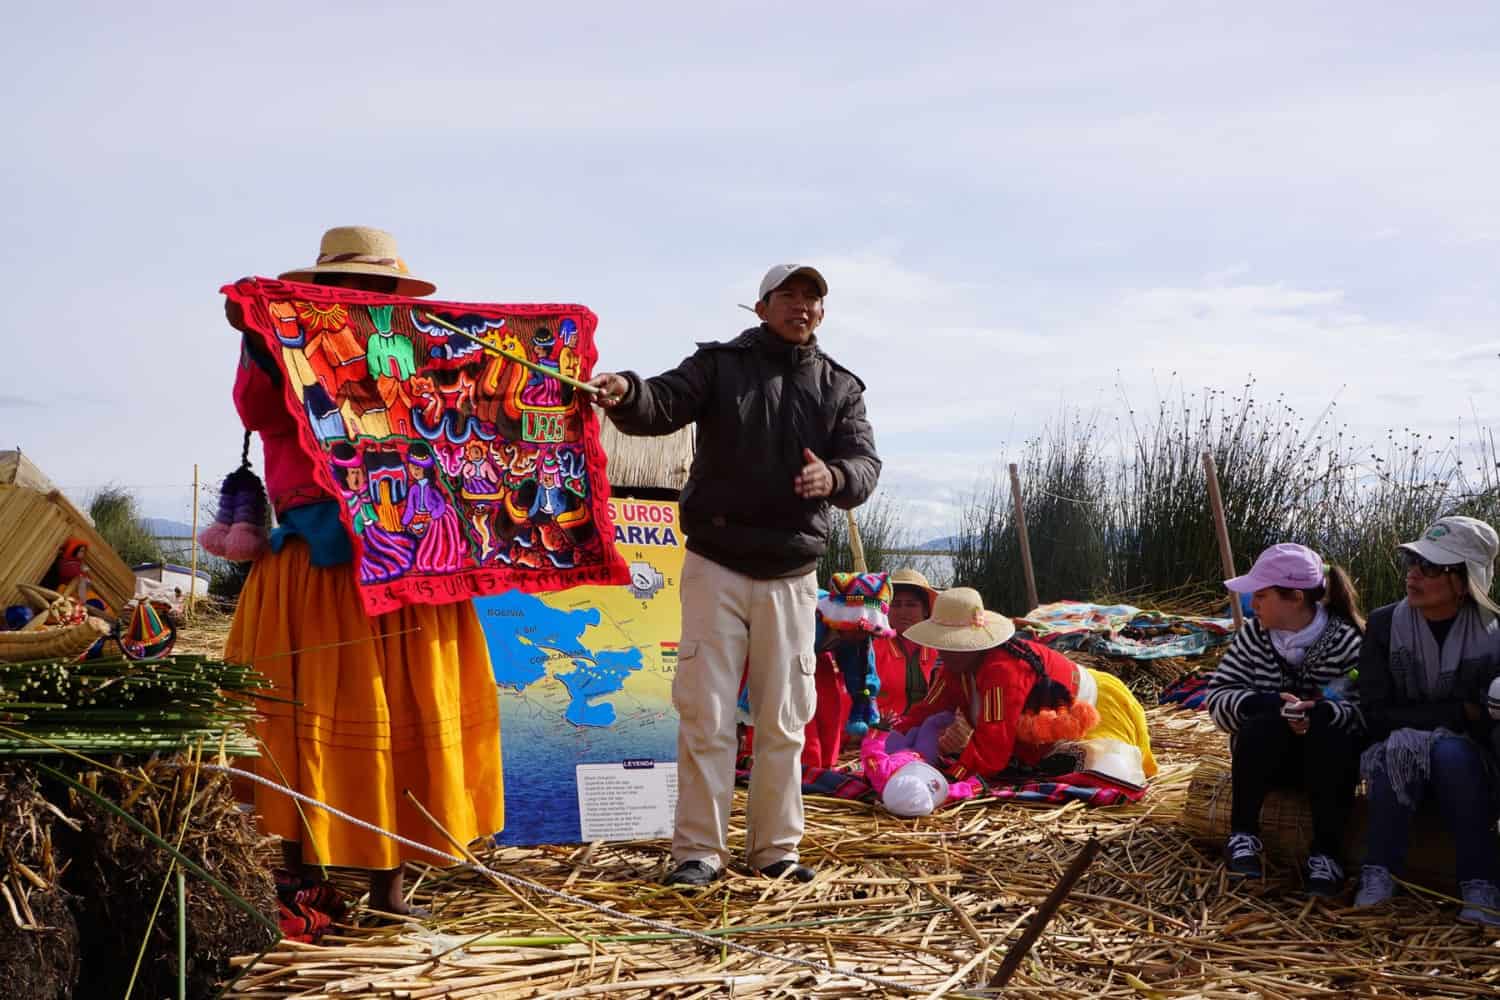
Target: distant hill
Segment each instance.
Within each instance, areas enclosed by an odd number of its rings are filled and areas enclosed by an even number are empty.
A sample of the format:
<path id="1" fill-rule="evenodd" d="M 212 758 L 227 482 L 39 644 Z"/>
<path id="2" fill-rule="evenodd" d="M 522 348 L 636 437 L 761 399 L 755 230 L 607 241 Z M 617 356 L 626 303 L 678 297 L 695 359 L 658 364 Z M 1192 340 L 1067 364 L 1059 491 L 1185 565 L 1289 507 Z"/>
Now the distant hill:
<path id="1" fill-rule="evenodd" d="M 959 540 L 959 536 L 951 535 L 934 539 L 915 546 L 916 551 L 952 551 L 956 546 Z"/>
<path id="2" fill-rule="evenodd" d="M 146 517 L 141 519 L 143 526 L 154 536 L 158 538 L 186 538 L 192 535 L 192 529 L 190 524 L 166 518 Z"/>

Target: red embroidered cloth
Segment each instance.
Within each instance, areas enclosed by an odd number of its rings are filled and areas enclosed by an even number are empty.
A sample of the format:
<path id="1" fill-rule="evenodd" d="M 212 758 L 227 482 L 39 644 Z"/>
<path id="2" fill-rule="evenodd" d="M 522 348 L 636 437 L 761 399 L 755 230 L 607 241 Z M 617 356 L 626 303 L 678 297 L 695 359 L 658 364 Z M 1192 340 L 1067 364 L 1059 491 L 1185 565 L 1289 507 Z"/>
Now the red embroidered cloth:
<path id="1" fill-rule="evenodd" d="M 323 486 L 342 502 L 342 517 L 355 545 L 355 566 L 366 611 L 373 615 L 411 604 L 443 604 L 506 590 L 549 591 L 584 584 L 628 584 L 628 569 L 614 547 L 605 454 L 600 446 L 598 421 L 586 395 L 547 373 L 586 380 L 596 360 L 594 313 L 579 305 L 484 305 L 441 302 L 249 277 L 221 290 L 242 308 L 246 327 L 274 357 L 284 373 L 285 404 L 299 422 L 301 444 Z M 485 350 L 480 341 L 541 366 L 539 372 Z"/>

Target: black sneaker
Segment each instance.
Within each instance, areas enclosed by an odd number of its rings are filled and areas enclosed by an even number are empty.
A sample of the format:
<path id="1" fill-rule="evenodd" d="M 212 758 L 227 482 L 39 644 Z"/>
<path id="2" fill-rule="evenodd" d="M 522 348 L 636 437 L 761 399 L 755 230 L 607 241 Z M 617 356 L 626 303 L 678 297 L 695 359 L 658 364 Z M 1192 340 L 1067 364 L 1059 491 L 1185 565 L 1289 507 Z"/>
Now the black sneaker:
<path id="1" fill-rule="evenodd" d="M 1259 837 L 1246 833 L 1231 833 L 1226 846 L 1226 866 L 1229 874 L 1243 878 L 1259 879 L 1264 877 L 1264 872 L 1262 859 L 1263 845 Z"/>
<path id="2" fill-rule="evenodd" d="M 1343 890 L 1345 875 L 1343 869 L 1332 857 L 1324 854 L 1314 854 L 1308 858 L 1305 873 L 1306 889 L 1309 895 L 1321 898 L 1330 898 L 1338 895 Z"/>
<path id="3" fill-rule="evenodd" d="M 663 879 L 663 884 L 669 886 L 699 887 L 708 886 L 720 876 L 718 870 L 706 862 L 698 860 L 689 860 L 678 865 Z"/>
<path id="4" fill-rule="evenodd" d="M 815 876 L 815 871 L 793 859 L 783 859 L 758 870 L 760 875 L 774 880 L 783 878 L 802 883 L 811 882 Z"/>

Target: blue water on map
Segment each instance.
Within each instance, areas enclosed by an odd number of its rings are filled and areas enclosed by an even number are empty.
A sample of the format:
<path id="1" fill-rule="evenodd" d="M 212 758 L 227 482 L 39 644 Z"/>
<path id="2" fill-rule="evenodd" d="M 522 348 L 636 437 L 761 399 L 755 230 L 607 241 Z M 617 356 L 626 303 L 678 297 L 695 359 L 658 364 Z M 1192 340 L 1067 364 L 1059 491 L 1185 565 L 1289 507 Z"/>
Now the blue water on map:
<path id="1" fill-rule="evenodd" d="M 474 602 L 490 649 L 495 679 L 500 688 L 502 754 L 504 759 L 506 830 L 495 839 L 502 844 L 578 843 L 581 835 L 576 794 L 576 765 L 583 763 L 613 763 L 628 759 L 675 760 L 676 720 L 668 706 L 645 703 L 626 689 L 630 677 L 643 668 L 643 654 L 638 648 L 592 650 L 584 639 L 587 630 L 601 621 L 596 608 L 556 609 L 533 595 L 511 591 Z M 558 656 L 571 660 L 571 665 L 559 670 Z"/>

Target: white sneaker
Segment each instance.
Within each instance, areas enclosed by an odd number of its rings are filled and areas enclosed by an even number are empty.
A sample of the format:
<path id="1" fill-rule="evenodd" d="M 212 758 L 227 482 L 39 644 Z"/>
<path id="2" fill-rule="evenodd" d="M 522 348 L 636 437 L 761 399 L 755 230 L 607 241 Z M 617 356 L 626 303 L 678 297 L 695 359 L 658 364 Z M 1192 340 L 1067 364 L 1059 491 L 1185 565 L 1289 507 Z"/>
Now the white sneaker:
<path id="1" fill-rule="evenodd" d="M 1457 919 L 1461 922 L 1478 925 L 1483 927 L 1500 929 L 1500 890 L 1495 883 L 1485 880 L 1469 880 L 1460 884 L 1461 896 L 1466 905 L 1460 912 Z"/>
<path id="2" fill-rule="evenodd" d="M 1389 869 L 1375 865 L 1364 865 L 1362 869 L 1360 885 L 1354 901 L 1355 908 L 1375 906 L 1390 900 L 1395 892 L 1395 883 Z"/>

